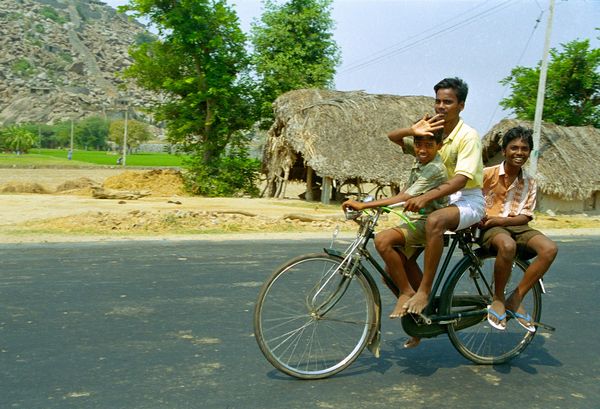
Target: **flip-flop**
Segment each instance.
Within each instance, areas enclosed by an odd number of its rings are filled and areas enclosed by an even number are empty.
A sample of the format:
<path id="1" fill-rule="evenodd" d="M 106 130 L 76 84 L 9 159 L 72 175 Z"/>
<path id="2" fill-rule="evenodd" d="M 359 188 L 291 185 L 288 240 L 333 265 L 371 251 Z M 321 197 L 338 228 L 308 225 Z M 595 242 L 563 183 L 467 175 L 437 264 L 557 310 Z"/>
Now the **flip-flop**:
<path id="1" fill-rule="evenodd" d="M 528 313 L 524 314 L 518 313 L 520 312 L 516 312 L 506 309 L 507 313 L 511 315 L 515 319 L 518 324 L 528 331 L 532 333 L 536 332 L 536 327 L 530 322 L 532 322 L 532 318 L 531 317 Z"/>
<path id="2" fill-rule="evenodd" d="M 500 315 L 494 310 L 493 310 L 491 305 L 488 305 L 487 308 L 488 315 L 487 320 L 490 325 L 495 328 L 499 330 L 505 330 L 506 328 L 506 323 L 502 324 L 502 321 L 506 319 L 507 316 L 506 313 Z M 494 316 L 498 321 L 499 322 L 495 322 L 490 318 L 490 314 Z"/>

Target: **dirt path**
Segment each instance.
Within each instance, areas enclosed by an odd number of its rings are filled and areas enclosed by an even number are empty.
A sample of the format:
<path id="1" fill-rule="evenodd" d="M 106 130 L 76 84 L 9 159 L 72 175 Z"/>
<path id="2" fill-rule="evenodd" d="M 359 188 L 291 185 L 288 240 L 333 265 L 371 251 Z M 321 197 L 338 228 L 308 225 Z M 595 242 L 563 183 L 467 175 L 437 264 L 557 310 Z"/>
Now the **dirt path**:
<path id="1" fill-rule="evenodd" d="M 339 204 L 325 206 L 316 202 L 306 202 L 295 198 L 304 187 L 297 185 L 287 189 L 289 199 L 207 198 L 180 195 L 153 195 L 135 200 L 97 199 L 92 196 L 89 190 L 73 191 L 69 194 L 59 193 L 36 194 L 26 193 L 0 193 L 0 210 L 3 216 L 0 220 L 0 242 L 7 243 L 51 241 L 74 241 L 136 239 L 213 239 L 285 237 L 299 237 L 303 235 L 329 236 L 338 228 L 342 234 L 353 236 L 356 225 L 343 219 Z M 132 181 L 121 169 L 105 169 L 0 169 L 0 188 L 9 184 L 38 184 L 49 192 L 55 192 L 56 188 L 68 181 L 86 178 L 99 185 L 108 181 Z M 542 215 L 536 218 L 535 227 L 547 233 L 560 234 L 600 234 L 600 218 L 587 218 L 582 216 L 552 217 Z M 389 218 L 381 222 L 379 227 L 387 227 L 397 223 L 397 219 Z M 156 186 L 153 190 L 165 191 L 164 178 L 161 186 Z"/>

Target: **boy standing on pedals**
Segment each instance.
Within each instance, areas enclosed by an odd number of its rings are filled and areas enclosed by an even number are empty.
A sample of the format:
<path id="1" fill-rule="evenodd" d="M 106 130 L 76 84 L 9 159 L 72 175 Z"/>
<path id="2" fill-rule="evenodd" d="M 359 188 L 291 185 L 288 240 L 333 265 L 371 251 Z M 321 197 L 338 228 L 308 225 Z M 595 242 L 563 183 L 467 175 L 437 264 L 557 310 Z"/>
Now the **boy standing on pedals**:
<path id="1" fill-rule="evenodd" d="M 482 245 L 484 249 L 497 252 L 494 269 L 495 292 L 493 302 L 488 308 L 488 322 L 495 328 L 502 330 L 506 329 L 507 316 L 514 318 L 518 324 L 531 332 L 537 331 L 529 315 L 521 305 L 522 299 L 549 268 L 558 253 L 556 244 L 540 232 L 528 226 L 529 221 L 533 219 L 533 213 L 536 203 L 536 181 L 522 169 L 528 159 L 533 148 L 532 131 L 519 126 L 506 131 L 502 141 L 502 152 L 505 159 L 501 164 L 484 169 L 483 191 L 485 198 L 486 216 L 482 222 Z M 537 255 L 536 259 L 531 263 L 514 292 L 505 299 L 504 291 L 512 268 L 512 264 L 518 249 L 526 250 Z"/>
<path id="2" fill-rule="evenodd" d="M 378 233 L 374 240 L 375 247 L 385 262 L 386 269 L 400 293 L 396 306 L 389 318 L 395 318 L 401 315 L 403 306 L 416 292 L 420 277 L 409 277 L 405 268 L 406 261 L 415 251 L 415 247 L 425 245 L 425 225 L 428 214 L 447 205 L 447 198 L 443 197 L 437 200 L 432 200 L 418 213 L 407 213 L 412 225 L 405 223 Z M 442 143 L 442 132 L 422 131 L 423 119 L 410 127 L 402 131 L 414 135 L 414 143 L 415 159 L 408 182 L 408 188 L 394 197 L 368 202 L 360 202 L 353 200 L 346 201 L 341 205 L 344 209 L 349 208 L 357 210 L 392 205 L 420 195 L 447 181 L 447 171 L 438 152 Z M 396 251 L 395 246 L 400 247 L 403 251 Z"/>

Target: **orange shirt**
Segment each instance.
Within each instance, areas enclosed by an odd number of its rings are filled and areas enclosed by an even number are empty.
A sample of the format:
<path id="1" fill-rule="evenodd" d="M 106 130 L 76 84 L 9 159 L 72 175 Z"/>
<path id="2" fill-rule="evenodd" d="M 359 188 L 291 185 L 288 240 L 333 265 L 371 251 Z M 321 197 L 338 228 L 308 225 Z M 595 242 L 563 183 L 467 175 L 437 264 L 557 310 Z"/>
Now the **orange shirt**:
<path id="1" fill-rule="evenodd" d="M 483 194 L 485 199 L 486 215 L 490 217 L 508 217 L 521 215 L 525 215 L 533 218 L 533 212 L 536 205 L 536 181 L 522 169 L 520 173 L 510 186 L 506 187 L 506 180 L 507 176 L 504 167 L 504 161 L 500 164 L 495 166 L 485 168 L 483 172 Z"/>

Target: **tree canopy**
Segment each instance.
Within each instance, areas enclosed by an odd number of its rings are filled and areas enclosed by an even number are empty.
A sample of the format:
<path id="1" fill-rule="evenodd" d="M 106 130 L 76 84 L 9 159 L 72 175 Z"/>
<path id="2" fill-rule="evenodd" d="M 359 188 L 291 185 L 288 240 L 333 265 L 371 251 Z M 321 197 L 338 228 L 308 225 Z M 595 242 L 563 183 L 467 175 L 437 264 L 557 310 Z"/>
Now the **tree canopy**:
<path id="1" fill-rule="evenodd" d="M 551 49 L 549 58 L 543 114 L 543 120 L 565 126 L 576 126 L 591 125 L 600 129 L 600 49 L 590 49 L 590 40 L 575 40 L 562 45 L 562 50 Z M 541 68 L 541 61 L 536 68 L 518 66 L 512 70 L 510 75 L 499 82 L 510 86 L 513 94 L 499 102 L 501 106 L 514 112 L 518 119 L 534 120 L 538 85 Z"/>
<path id="2" fill-rule="evenodd" d="M 21 153 L 25 153 L 34 146 L 38 142 L 36 135 L 24 127 L 20 126 L 10 126 L 3 129 L 0 133 L 0 144 L 2 148 Z"/>
<path id="3" fill-rule="evenodd" d="M 135 148 L 142 143 L 151 139 L 152 134 L 150 132 L 147 125 L 138 121 L 129 119 L 127 122 L 127 149 Z M 112 121 L 109 128 L 109 139 L 114 142 L 119 146 L 123 146 L 124 139 L 125 121 L 123 120 Z"/>
<path id="4" fill-rule="evenodd" d="M 159 37 L 156 41 L 137 44 L 129 50 L 134 62 L 125 72 L 126 77 L 135 78 L 138 84 L 163 95 L 163 102 L 154 109 L 156 120 L 165 121 L 169 141 L 180 146 L 195 159 L 188 164 L 191 176 L 200 184 L 207 174 L 209 178 L 219 179 L 222 160 L 235 151 L 229 148 L 245 142 L 242 130 L 248 129 L 256 120 L 254 89 L 250 80 L 249 58 L 246 49 L 246 35 L 240 30 L 237 14 L 222 0 L 182 0 L 174 1 L 152 0 L 131 0 L 127 6 L 120 7 L 121 11 L 132 11 L 135 17 L 146 17 L 159 30 Z M 197 193 L 210 194 L 205 187 L 200 186 L 193 189 Z"/>
<path id="5" fill-rule="evenodd" d="M 332 84 L 335 67 L 339 61 L 339 51 L 333 39 L 332 29 L 333 25 L 329 12 L 331 0 L 290 0 L 279 6 L 272 0 L 265 0 L 265 10 L 261 24 L 254 24 L 252 41 L 254 48 L 252 56 L 248 50 L 247 36 L 240 29 L 237 15 L 224 0 L 129 0 L 129 5 L 118 8 L 122 12 L 131 12 L 133 16 L 146 18 L 158 31 L 158 38 L 154 41 L 147 39 L 132 46 L 130 54 L 134 62 L 124 73 L 125 77 L 134 78 L 138 85 L 162 95 L 162 102 L 153 109 L 155 118 L 166 123 L 167 133 L 170 142 L 178 145 L 193 158 L 187 162 L 189 179 L 187 187 L 195 193 L 224 195 L 238 192 L 255 194 L 254 184 L 260 164 L 248 156 L 249 132 L 261 117 L 267 122 L 272 116 L 272 103 L 279 95 L 292 89 L 312 87 L 327 87 Z"/>
<path id="6" fill-rule="evenodd" d="M 253 123 L 251 89 L 246 82 L 249 62 L 245 48 L 246 37 L 240 29 L 237 16 L 224 0 L 180 0 L 176 2 L 168 2 L 160 0 L 130 0 L 130 4 L 121 8 L 149 18 L 159 31 L 161 37 L 153 42 L 134 45 L 130 51 L 135 63 L 125 72 L 127 76 L 135 78 L 140 85 L 160 93 L 165 97 L 163 103 L 156 108 L 157 119 L 166 121 L 169 140 L 181 144 L 187 152 L 201 152 L 206 164 L 220 156 L 239 130 L 248 128 Z"/>
<path id="7" fill-rule="evenodd" d="M 251 40 L 254 48 L 253 60 L 261 92 L 261 117 L 266 120 L 272 119 L 272 103 L 280 95 L 291 90 L 305 88 L 328 88 L 332 86 L 336 67 L 340 61 L 340 51 L 333 38 L 334 23 L 330 14 L 331 0 L 291 0 L 280 5 L 272 0 L 266 0 L 264 4 L 264 12 L 259 23 L 253 23 L 251 31 Z"/>

